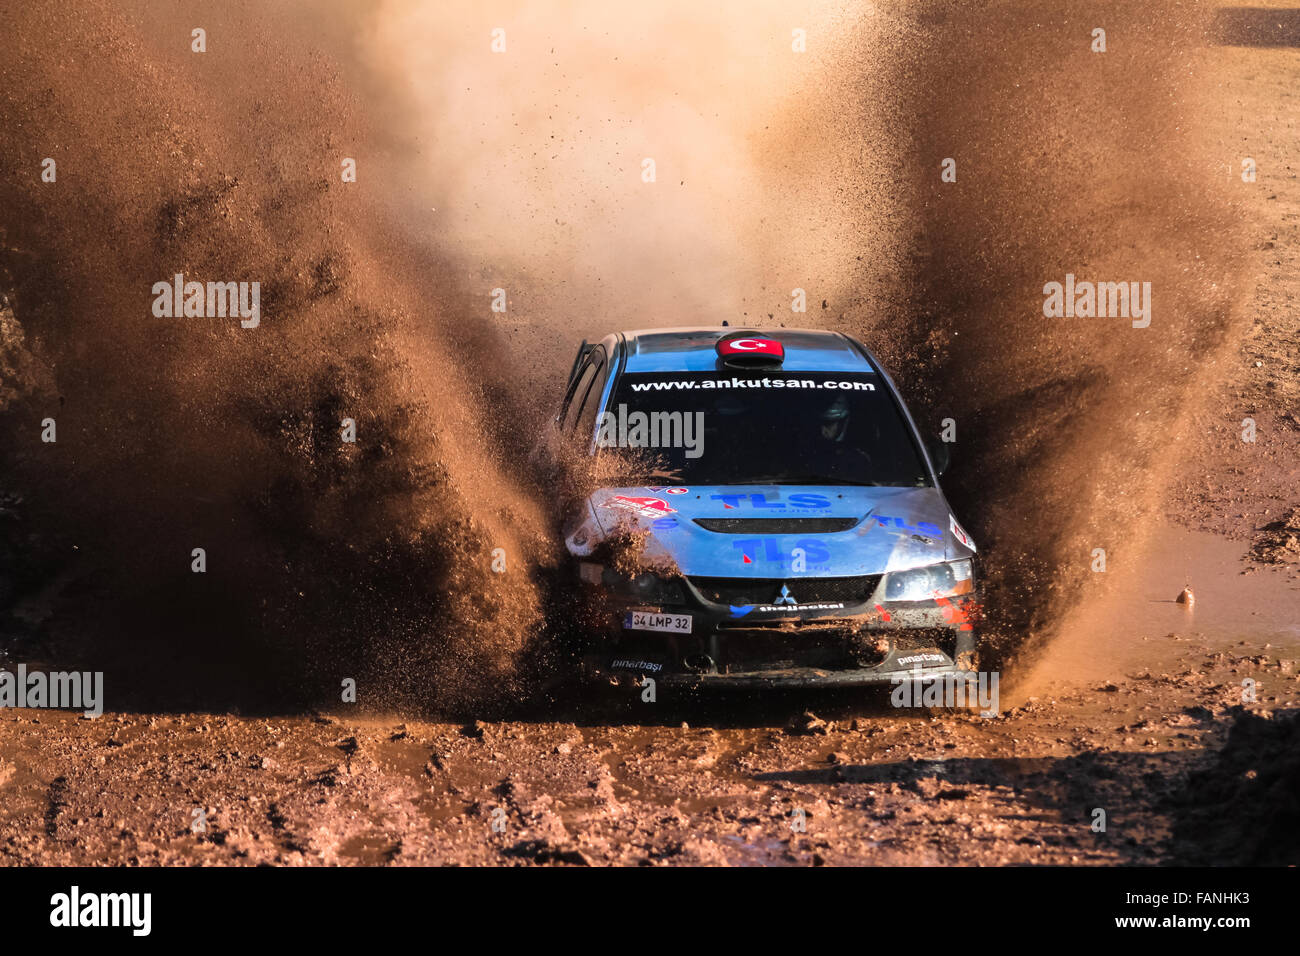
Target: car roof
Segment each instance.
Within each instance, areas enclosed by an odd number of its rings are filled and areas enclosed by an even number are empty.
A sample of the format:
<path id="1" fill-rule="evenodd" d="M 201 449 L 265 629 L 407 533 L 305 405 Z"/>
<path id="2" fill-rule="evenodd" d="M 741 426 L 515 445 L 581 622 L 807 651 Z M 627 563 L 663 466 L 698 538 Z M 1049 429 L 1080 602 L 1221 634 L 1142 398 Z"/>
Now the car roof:
<path id="1" fill-rule="evenodd" d="M 743 327 L 687 327 L 634 330 L 621 333 L 624 342 L 625 372 L 711 371 L 717 369 L 716 343 L 722 336 L 750 332 L 756 337 L 779 340 L 785 349 L 785 358 L 781 368 L 786 371 L 846 371 L 869 372 L 875 371 L 871 363 L 849 338 L 839 333 L 807 329 L 747 329 Z"/>

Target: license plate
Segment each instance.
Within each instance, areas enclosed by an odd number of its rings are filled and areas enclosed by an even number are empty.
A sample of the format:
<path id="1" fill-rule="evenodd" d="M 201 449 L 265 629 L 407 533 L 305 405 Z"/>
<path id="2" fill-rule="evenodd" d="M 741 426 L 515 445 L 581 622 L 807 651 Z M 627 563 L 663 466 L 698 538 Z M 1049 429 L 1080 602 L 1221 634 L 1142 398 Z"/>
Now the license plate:
<path id="1" fill-rule="evenodd" d="M 684 633 L 692 633 L 692 619 L 691 615 L 672 614 L 644 611 L 627 611 L 623 623 L 624 629 L 644 630 L 661 632 Z"/>

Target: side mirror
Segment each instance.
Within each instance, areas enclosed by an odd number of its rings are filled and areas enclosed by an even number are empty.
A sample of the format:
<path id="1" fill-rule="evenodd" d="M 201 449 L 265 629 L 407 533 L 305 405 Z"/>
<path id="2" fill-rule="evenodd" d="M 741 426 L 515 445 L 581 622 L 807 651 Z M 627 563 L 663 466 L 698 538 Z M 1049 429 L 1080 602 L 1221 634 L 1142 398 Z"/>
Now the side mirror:
<path id="1" fill-rule="evenodd" d="M 932 438 L 927 443 L 927 449 L 932 463 L 937 474 L 941 475 L 945 473 L 950 463 L 951 451 L 948 443 L 941 440 Z"/>

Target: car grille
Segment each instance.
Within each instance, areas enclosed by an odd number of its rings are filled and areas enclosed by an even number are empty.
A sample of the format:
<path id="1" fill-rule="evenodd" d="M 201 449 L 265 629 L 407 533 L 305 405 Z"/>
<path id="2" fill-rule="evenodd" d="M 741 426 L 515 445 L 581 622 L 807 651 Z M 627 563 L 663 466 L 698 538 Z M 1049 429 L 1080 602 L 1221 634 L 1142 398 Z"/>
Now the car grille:
<path id="1" fill-rule="evenodd" d="M 788 587 L 791 596 L 800 604 L 838 602 L 849 604 L 861 603 L 871 596 L 880 580 L 880 575 L 855 577 L 817 578 L 751 579 L 710 577 L 690 577 L 690 582 L 709 601 L 717 604 L 740 605 L 765 605 L 773 603 L 780 594 L 783 586 Z"/>
<path id="2" fill-rule="evenodd" d="M 787 517 L 783 518 L 699 518 L 694 520 L 697 525 L 712 532 L 737 534 L 746 533 L 775 534 L 814 533 L 831 533 L 849 530 L 863 519 L 856 517 Z"/>

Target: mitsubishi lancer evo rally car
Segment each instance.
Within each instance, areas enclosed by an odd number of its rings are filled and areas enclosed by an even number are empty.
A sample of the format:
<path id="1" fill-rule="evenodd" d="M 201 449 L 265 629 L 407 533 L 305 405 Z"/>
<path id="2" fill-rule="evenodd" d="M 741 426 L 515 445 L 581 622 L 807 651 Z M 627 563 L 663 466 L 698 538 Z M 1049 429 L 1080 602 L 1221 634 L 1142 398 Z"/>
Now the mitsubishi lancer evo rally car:
<path id="1" fill-rule="evenodd" d="M 597 344 L 583 343 L 575 360 L 557 426 L 591 456 L 648 447 L 649 456 L 584 499 L 562 528 L 577 585 L 596 609 L 579 653 L 584 675 L 613 683 L 648 676 L 665 685 L 765 687 L 888 683 L 894 677 L 940 677 L 976 669 L 975 544 L 958 523 L 937 482 L 947 460 L 945 444 L 924 442 L 892 381 L 869 350 L 843 334 L 809 330 L 738 331 L 725 328 L 659 329 L 611 334 Z M 620 572 L 600 559 L 604 540 L 629 531 L 643 541 L 647 571 Z"/>

